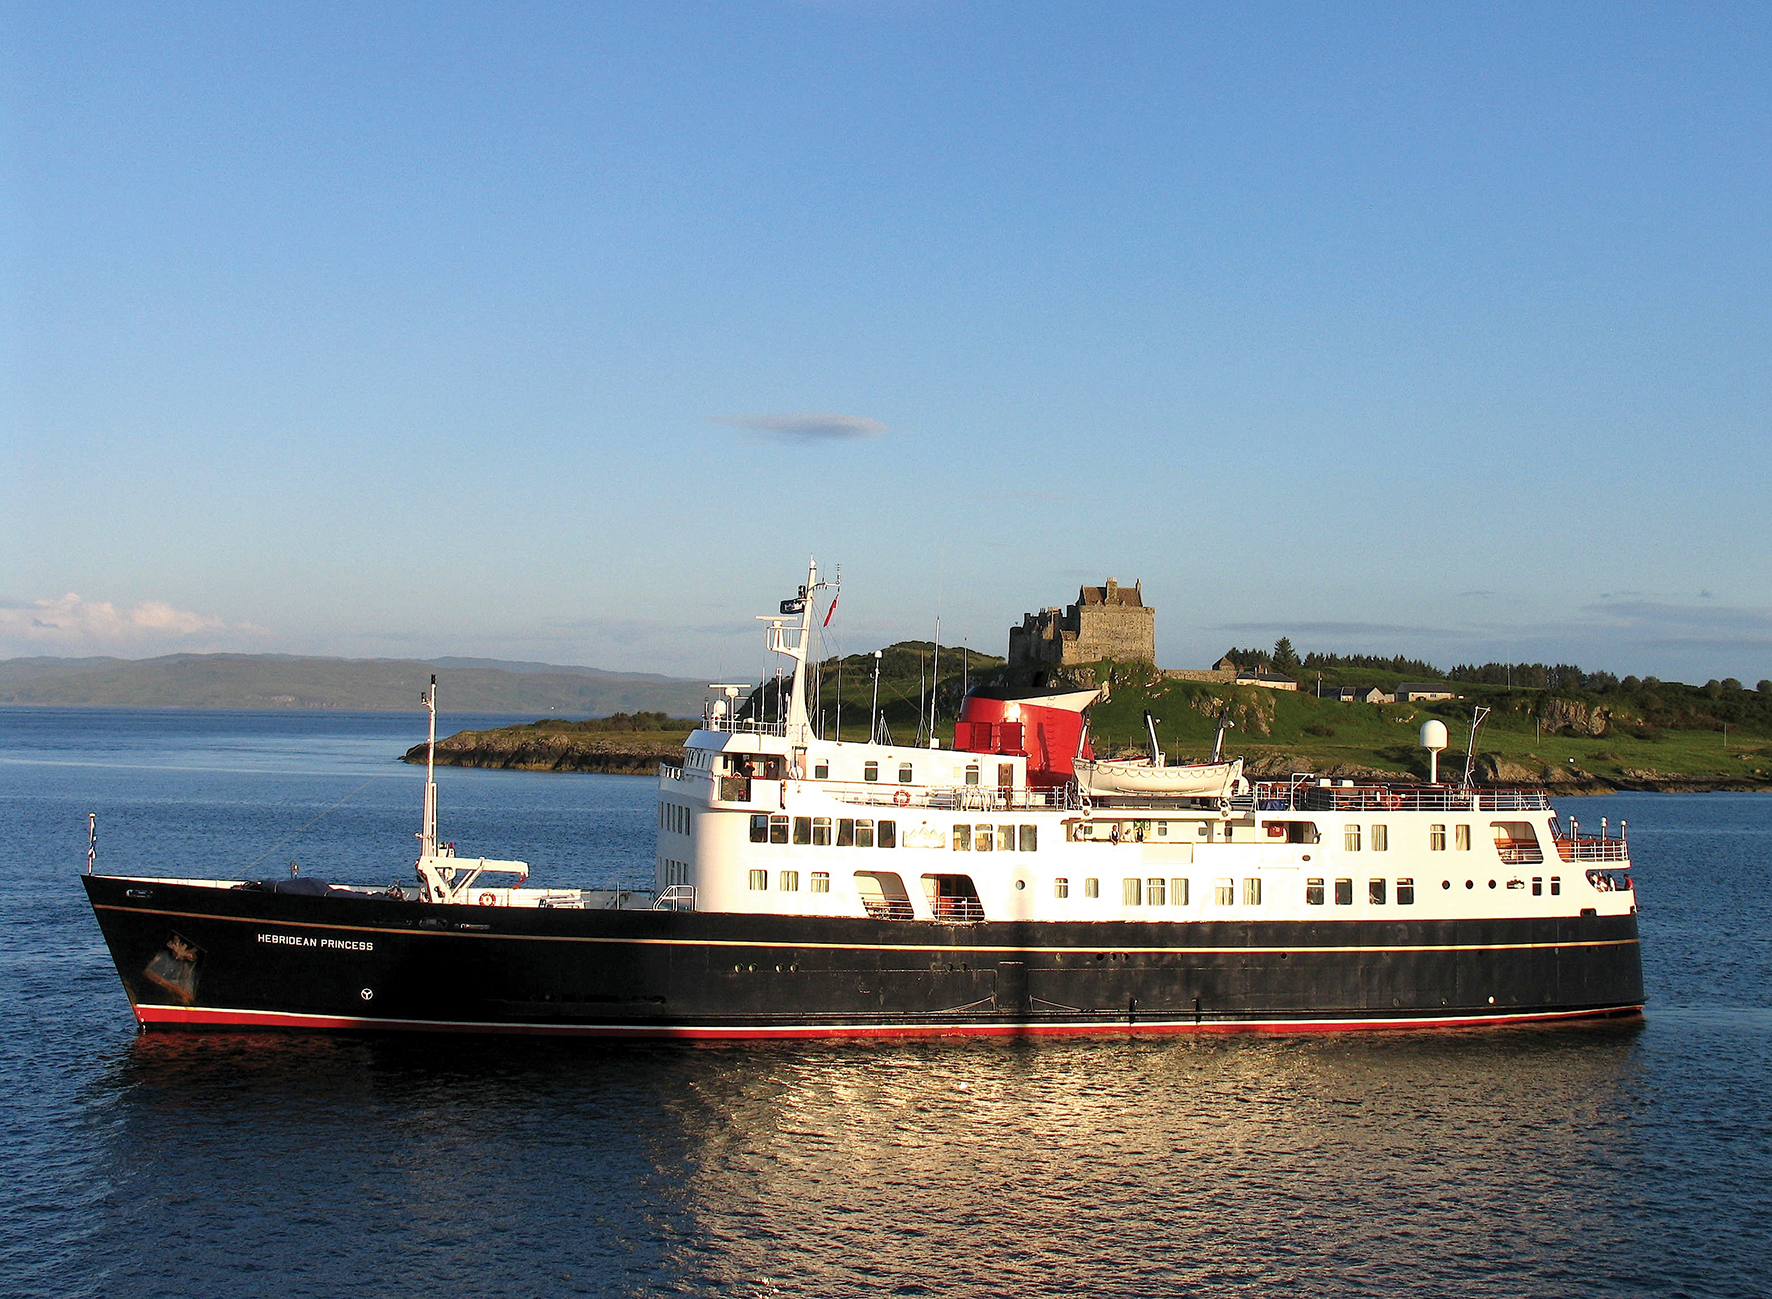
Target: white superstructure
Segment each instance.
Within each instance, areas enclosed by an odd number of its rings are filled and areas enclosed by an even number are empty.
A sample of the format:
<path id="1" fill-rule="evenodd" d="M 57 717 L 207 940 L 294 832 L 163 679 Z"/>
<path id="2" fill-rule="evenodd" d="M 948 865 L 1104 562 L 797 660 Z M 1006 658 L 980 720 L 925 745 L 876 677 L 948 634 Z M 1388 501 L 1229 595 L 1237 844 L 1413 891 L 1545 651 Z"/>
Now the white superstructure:
<path id="1" fill-rule="evenodd" d="M 1025 754 L 822 740 L 809 724 L 804 678 L 818 570 L 813 566 L 800 596 L 769 621 L 769 648 L 791 660 L 794 670 L 781 721 L 758 721 L 716 704 L 686 743 L 682 761 L 661 767 L 656 882 L 663 904 L 714 912 L 943 921 L 1094 921 L 1447 920 L 1627 914 L 1635 909 L 1623 828 L 1589 837 L 1559 823 L 1543 791 L 1428 784 L 1374 785 L 1306 776 L 1257 784 L 1231 797 L 1089 797 L 1074 786 L 1032 788 Z"/>

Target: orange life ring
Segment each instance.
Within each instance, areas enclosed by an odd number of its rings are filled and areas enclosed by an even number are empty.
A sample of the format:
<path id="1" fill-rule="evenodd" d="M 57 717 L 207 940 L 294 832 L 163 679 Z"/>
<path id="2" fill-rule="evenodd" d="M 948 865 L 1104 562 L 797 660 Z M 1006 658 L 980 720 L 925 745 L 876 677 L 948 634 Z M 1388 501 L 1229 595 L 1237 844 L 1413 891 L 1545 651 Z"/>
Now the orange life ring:
<path id="1" fill-rule="evenodd" d="M 906 789 L 900 788 L 895 793 L 893 797 L 894 804 L 900 807 L 905 807 L 909 805 L 911 801 L 911 797 Z"/>
<path id="2" fill-rule="evenodd" d="M 493 906 L 497 904 L 497 896 L 492 892 L 488 891 L 480 894 L 477 900 L 480 906 Z"/>
<path id="3" fill-rule="evenodd" d="M 1396 810 L 1402 807 L 1403 801 L 1401 797 L 1393 791 L 1388 790 L 1381 793 L 1379 800 L 1381 806 L 1387 810 Z"/>

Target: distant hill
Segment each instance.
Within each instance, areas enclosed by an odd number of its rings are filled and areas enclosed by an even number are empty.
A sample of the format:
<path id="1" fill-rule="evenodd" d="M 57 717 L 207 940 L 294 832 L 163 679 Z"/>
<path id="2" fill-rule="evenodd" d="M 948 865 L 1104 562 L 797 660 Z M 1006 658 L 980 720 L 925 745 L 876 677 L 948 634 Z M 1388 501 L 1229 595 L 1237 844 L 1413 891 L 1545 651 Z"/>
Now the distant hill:
<path id="1" fill-rule="evenodd" d="M 619 673 L 584 667 L 446 657 L 431 660 L 353 659 L 279 655 L 179 654 L 143 660 L 27 658 L 0 660 L 0 705 L 278 709 L 411 710 L 433 671 L 442 679 L 442 701 L 449 710 L 594 716 L 651 710 L 677 716 L 698 714 L 707 695 L 706 682 L 644 673 Z"/>

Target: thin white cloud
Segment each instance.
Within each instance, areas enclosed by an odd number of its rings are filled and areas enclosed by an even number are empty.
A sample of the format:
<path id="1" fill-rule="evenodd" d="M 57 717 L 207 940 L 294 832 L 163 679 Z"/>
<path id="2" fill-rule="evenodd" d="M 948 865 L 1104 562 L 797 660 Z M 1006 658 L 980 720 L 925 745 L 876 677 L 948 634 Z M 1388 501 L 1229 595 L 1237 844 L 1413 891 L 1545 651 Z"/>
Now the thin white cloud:
<path id="1" fill-rule="evenodd" d="M 55 598 L 45 598 L 26 603 L 0 603 L 0 652 L 31 654 L 123 653 L 169 649 L 210 649 L 223 642 L 236 643 L 266 635 L 265 629 L 249 624 L 232 624 L 213 616 L 181 609 L 163 600 L 148 600 L 124 609 L 108 601 L 87 600 L 71 592 Z"/>
<path id="2" fill-rule="evenodd" d="M 887 424 L 869 418 L 832 412 L 807 411 L 778 415 L 762 414 L 706 417 L 710 422 L 767 434 L 787 440 L 829 441 L 850 440 L 876 436 L 889 431 Z"/>

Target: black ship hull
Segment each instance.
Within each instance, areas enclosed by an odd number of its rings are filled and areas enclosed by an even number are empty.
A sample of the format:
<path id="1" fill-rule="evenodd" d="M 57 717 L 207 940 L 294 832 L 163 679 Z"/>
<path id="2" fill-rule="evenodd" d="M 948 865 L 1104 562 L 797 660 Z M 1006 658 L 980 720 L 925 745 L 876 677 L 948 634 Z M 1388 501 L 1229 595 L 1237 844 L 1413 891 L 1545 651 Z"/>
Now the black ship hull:
<path id="1" fill-rule="evenodd" d="M 1447 921 L 942 923 L 638 910 L 565 910 L 435 905 L 362 895 L 309 896 L 89 875 L 82 879 L 138 1020 L 145 1029 L 419 1030 L 693 1038 L 1265 1030 L 1292 1031 L 1469 1025 L 1638 1014 L 1644 1002 L 1636 916 Z"/>

